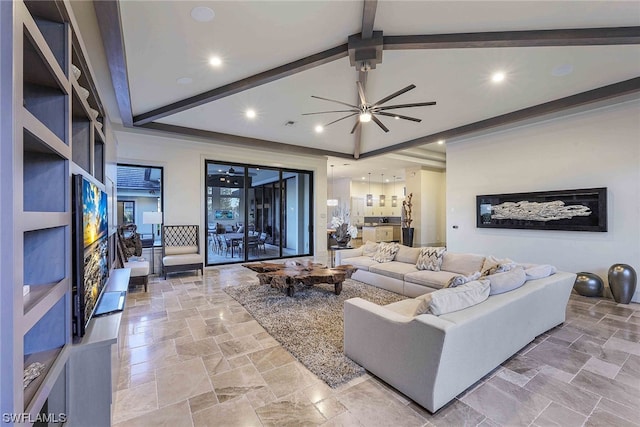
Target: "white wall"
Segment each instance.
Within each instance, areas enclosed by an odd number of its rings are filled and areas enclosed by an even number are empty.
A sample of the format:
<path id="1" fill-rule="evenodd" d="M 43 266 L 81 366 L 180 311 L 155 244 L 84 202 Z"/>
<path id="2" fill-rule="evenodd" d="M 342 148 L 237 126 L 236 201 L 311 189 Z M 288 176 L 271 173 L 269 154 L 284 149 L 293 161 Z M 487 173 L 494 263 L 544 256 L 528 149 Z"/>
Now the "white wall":
<path id="1" fill-rule="evenodd" d="M 166 224 L 199 224 L 202 235 L 204 227 L 204 160 L 245 163 L 277 167 L 286 167 L 310 171 L 314 172 L 314 206 L 326 206 L 327 183 L 326 168 L 326 158 L 318 156 L 298 156 L 274 152 L 254 150 L 222 144 L 195 141 L 188 138 L 174 137 L 159 133 L 148 133 L 121 128 L 116 131 L 118 146 L 118 161 L 123 163 L 162 166 L 164 170 L 164 219 Z M 326 210 L 316 208 L 314 217 L 315 241 L 314 254 L 321 259 L 327 257 L 326 226 Z"/>
<path id="2" fill-rule="evenodd" d="M 414 229 L 414 246 L 440 245 L 444 244 L 446 207 L 445 192 L 445 172 L 425 170 L 421 168 L 407 168 L 406 173 L 406 191 L 408 196 L 412 192 L 412 215 L 413 221 L 411 225 Z M 400 198 L 400 205 L 404 198 Z"/>
<path id="3" fill-rule="evenodd" d="M 634 101 L 506 131 L 449 144 L 447 148 L 447 245 L 449 250 L 506 256 L 518 261 L 553 264 L 562 270 L 574 272 L 585 271 L 596 273 L 606 282 L 608 268 L 615 263 L 628 263 L 640 274 L 640 103 Z M 608 232 L 584 232 L 498 229 L 477 229 L 475 223 L 475 195 L 586 188 L 608 187 Z M 640 284 L 634 296 L 634 301 L 640 301 Z"/>

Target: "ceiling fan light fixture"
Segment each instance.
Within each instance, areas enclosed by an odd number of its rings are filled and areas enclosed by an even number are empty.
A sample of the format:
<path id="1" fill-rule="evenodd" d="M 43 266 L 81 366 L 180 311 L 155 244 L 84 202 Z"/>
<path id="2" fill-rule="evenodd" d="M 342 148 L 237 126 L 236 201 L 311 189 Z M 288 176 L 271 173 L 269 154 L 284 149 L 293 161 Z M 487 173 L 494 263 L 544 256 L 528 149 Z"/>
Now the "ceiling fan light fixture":
<path id="1" fill-rule="evenodd" d="M 362 123 L 366 123 L 371 121 L 372 117 L 371 113 L 367 111 L 363 111 L 359 116 L 359 121 Z"/>

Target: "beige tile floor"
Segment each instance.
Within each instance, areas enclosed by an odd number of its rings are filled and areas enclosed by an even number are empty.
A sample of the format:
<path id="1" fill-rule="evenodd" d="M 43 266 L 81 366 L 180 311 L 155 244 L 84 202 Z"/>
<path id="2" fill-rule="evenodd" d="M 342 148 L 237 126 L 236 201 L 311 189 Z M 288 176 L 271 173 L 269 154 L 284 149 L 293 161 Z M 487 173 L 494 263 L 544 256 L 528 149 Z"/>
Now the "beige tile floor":
<path id="1" fill-rule="evenodd" d="M 366 375 L 336 389 L 329 388 L 290 355 L 236 302 L 224 293 L 222 288 L 257 279 L 254 273 L 236 265 L 206 269 L 204 277 L 191 274 L 169 276 L 169 280 L 152 277 L 148 292 L 130 292 L 123 320 L 125 337 L 122 343 L 120 371 L 112 419 L 114 426 L 289 426 L 312 425 L 335 426 L 582 426 L 640 426 L 640 304 L 620 305 L 610 300 L 571 296 L 565 324 L 543 335 L 435 414 L 431 414 L 374 377 Z"/>

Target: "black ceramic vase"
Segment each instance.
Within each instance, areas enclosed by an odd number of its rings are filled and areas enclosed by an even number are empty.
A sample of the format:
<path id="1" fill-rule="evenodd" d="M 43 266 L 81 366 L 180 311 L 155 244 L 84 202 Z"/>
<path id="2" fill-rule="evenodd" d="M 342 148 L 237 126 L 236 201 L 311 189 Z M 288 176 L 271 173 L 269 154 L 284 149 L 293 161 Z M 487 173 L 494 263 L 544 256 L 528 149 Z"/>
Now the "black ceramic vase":
<path id="1" fill-rule="evenodd" d="M 413 246 L 414 230 L 413 226 L 412 228 L 402 228 L 402 244 L 406 246 L 411 247 Z"/>
<path id="2" fill-rule="evenodd" d="M 611 292 L 615 301 L 619 303 L 628 304 L 631 300 L 635 292 L 637 281 L 637 276 L 635 270 L 630 265 L 624 264 L 613 264 L 608 271 L 608 281 Z"/>
<path id="3" fill-rule="evenodd" d="M 580 295 L 590 297 L 599 297 L 603 296 L 604 284 L 602 279 L 597 275 L 593 273 L 585 272 L 579 272 L 574 283 L 574 290 Z"/>

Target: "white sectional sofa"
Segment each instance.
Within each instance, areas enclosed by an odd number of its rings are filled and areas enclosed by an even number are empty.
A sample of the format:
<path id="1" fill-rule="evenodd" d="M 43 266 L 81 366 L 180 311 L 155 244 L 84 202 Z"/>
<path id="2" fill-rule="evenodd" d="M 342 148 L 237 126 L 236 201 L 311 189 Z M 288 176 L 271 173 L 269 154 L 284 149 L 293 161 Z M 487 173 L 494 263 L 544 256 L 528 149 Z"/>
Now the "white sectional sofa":
<path id="1" fill-rule="evenodd" d="M 462 275 L 467 276 L 481 270 L 485 259 L 485 255 L 445 252 L 440 271 L 420 270 L 415 266 L 422 248 L 413 248 L 401 245 L 393 261 L 382 263 L 375 262 L 370 256 L 363 254 L 364 246 L 358 248 L 342 250 L 336 253 L 336 265 L 350 264 L 357 267 L 357 271 L 353 274 L 352 279 L 411 297 L 415 297 L 444 287 L 452 277 Z"/>
<path id="2" fill-rule="evenodd" d="M 526 281 L 523 285 L 513 290 L 490 296 L 481 302 L 466 308 L 437 316 L 432 314 L 405 315 L 397 309 L 398 303 L 382 306 L 357 298 L 346 300 L 344 308 L 344 349 L 345 355 L 431 412 L 436 411 L 497 367 L 503 362 L 544 332 L 564 322 L 566 308 L 576 275 L 572 273 L 556 272 L 550 276 Z M 407 262 L 395 260 L 388 263 L 372 263 L 356 249 L 351 251 L 341 251 L 341 264 L 355 264 L 359 269 L 351 278 L 410 296 L 423 295 L 442 287 L 455 275 L 468 273 L 474 264 L 482 267 L 484 256 L 470 254 L 444 254 L 441 271 L 420 271 Z"/>

